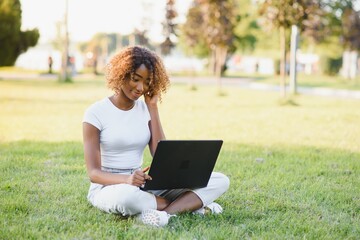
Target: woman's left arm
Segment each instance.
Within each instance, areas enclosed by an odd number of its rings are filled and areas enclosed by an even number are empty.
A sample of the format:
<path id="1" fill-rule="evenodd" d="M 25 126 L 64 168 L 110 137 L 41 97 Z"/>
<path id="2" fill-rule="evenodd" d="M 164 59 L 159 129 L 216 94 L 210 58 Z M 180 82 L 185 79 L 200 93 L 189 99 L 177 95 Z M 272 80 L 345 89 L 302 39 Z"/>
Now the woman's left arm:
<path id="1" fill-rule="evenodd" d="M 165 139 L 165 135 L 163 131 L 160 119 L 158 108 L 158 97 L 159 96 L 155 95 L 151 97 L 147 95 L 145 95 L 145 101 L 149 111 L 151 119 L 149 122 L 149 127 L 151 134 L 151 136 L 149 144 L 150 151 L 152 155 L 153 156 L 157 147 L 158 142 Z"/>

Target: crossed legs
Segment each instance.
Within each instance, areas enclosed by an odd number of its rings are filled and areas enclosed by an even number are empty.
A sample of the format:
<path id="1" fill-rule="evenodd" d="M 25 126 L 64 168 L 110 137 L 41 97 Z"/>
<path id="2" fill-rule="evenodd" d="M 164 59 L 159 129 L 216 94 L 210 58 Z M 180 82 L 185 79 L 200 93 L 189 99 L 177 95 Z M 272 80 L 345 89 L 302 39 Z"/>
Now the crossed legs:
<path id="1" fill-rule="evenodd" d="M 164 198 L 158 196 L 156 197 L 157 207 L 158 210 L 165 211 L 170 214 L 180 213 L 183 212 L 194 211 L 202 207 L 203 204 L 201 200 L 195 193 L 191 191 L 187 191 L 180 196 L 175 200 L 171 202 L 168 200 Z"/>
<path id="2" fill-rule="evenodd" d="M 185 212 L 190 211 L 194 211 L 200 208 L 209 204 L 226 192 L 229 187 L 230 182 L 228 177 L 221 173 L 213 172 L 208 183 L 207 187 L 191 190 L 179 192 L 176 190 L 170 190 L 170 192 L 164 195 L 160 194 L 156 196 L 157 208 L 159 210 L 165 211 L 170 214 Z"/>
<path id="3" fill-rule="evenodd" d="M 88 199 L 94 206 L 106 212 L 112 213 L 116 213 L 124 215 L 135 215 L 147 209 L 157 209 L 172 214 L 197 210 L 204 206 L 206 206 L 222 195 L 229 188 L 229 178 L 222 174 L 213 172 L 207 186 L 208 187 L 191 190 L 178 189 L 161 191 L 156 191 L 153 193 L 141 191 L 140 189 L 134 186 L 125 184 L 110 185 L 105 187 L 100 186 L 95 186 L 95 189 L 90 191 Z"/>

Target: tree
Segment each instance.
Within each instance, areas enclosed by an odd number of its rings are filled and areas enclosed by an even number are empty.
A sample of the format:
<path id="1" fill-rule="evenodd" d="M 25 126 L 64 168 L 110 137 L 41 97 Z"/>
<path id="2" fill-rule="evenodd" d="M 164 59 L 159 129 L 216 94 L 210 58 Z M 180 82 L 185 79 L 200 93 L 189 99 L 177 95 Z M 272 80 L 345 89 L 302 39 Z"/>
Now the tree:
<path id="1" fill-rule="evenodd" d="M 21 5 L 19 0 L 0 0 L 0 44 L 1 48 L 0 55 L 0 66 L 13 66 L 15 63 L 19 55 L 27 51 L 28 48 L 36 45 L 38 41 L 40 35 L 38 30 L 36 29 L 25 31 L 21 31 Z"/>
<path id="2" fill-rule="evenodd" d="M 318 52 L 321 54 L 325 64 L 325 73 L 336 74 L 338 73 L 339 66 L 342 62 L 342 73 L 345 77 L 350 78 L 356 74 L 356 64 L 354 60 L 350 60 L 349 57 L 357 58 L 359 47 L 360 36 L 359 17 L 360 13 L 354 10 L 355 0 L 332 1 L 328 0 L 325 5 L 326 13 L 325 18 L 328 23 L 327 31 L 329 33 L 322 43 L 317 46 Z M 354 64 L 349 64 L 351 62 Z"/>
<path id="3" fill-rule="evenodd" d="M 317 0 L 300 0 L 302 1 L 294 0 L 265 0 L 260 4 L 259 12 L 265 19 L 264 23 L 272 29 L 274 28 L 278 28 L 280 33 L 281 65 L 280 67 L 281 83 L 281 92 L 283 97 L 287 96 L 286 95 L 286 57 L 289 44 L 286 43 L 289 41 L 289 31 L 292 25 L 296 25 L 300 28 L 300 32 L 305 30 L 310 26 L 316 28 L 321 21 L 317 21 L 322 13 L 321 3 Z"/>
<path id="4" fill-rule="evenodd" d="M 142 30 L 135 29 L 133 34 L 134 34 L 135 39 L 135 43 L 139 44 L 140 45 L 145 46 L 149 48 L 153 48 L 152 47 L 150 43 L 150 39 L 147 36 L 147 30 L 145 29 L 141 31 Z"/>
<path id="5" fill-rule="evenodd" d="M 257 22 L 256 7 L 252 0 L 238 0 L 239 9 L 236 18 L 236 24 L 234 30 L 235 37 L 234 42 L 236 49 L 243 52 L 246 51 L 253 51 L 255 48 L 261 30 Z"/>
<path id="6" fill-rule="evenodd" d="M 186 21 L 180 28 L 179 41 L 180 46 L 186 54 L 192 56 L 196 56 L 200 58 L 205 58 L 209 56 L 210 50 L 206 43 L 206 39 L 204 35 L 199 33 L 199 29 L 201 29 L 203 23 L 203 19 L 202 12 L 197 1 L 194 1 L 188 11 Z M 196 88 L 194 81 L 195 79 L 196 72 L 195 68 L 191 68 L 191 76 L 189 80 L 190 89 L 195 90 Z"/>
<path id="7" fill-rule="evenodd" d="M 87 66 L 92 68 L 93 73 L 96 75 L 98 74 L 97 67 L 100 58 L 106 58 L 109 52 L 114 51 L 115 51 L 116 45 L 116 35 L 112 34 L 100 33 L 98 33 L 94 35 L 90 41 L 82 43 L 79 46 L 80 51 L 87 54 L 88 59 L 86 63 Z"/>
<path id="8" fill-rule="evenodd" d="M 163 55 L 168 55 L 175 46 L 175 38 L 177 37 L 176 28 L 177 24 L 175 22 L 176 16 L 177 18 L 177 13 L 175 7 L 175 0 L 167 0 L 166 6 L 166 10 L 165 21 L 163 24 L 163 31 L 165 38 L 164 42 L 161 43 L 160 48 L 161 46 L 161 51 Z"/>
<path id="9" fill-rule="evenodd" d="M 204 24 L 205 22 L 204 30 L 206 38 L 207 43 L 211 50 L 212 60 L 213 70 L 218 80 L 219 87 L 221 87 L 221 80 L 222 70 L 224 66 L 227 55 L 230 50 L 234 51 L 234 30 L 236 18 L 235 8 L 235 3 L 231 0 L 208 0 L 206 1 L 202 1 L 201 8 L 203 9 L 204 17 Z"/>
<path id="10" fill-rule="evenodd" d="M 233 0 L 195 0 L 192 7 L 189 11 L 187 21 L 184 26 L 185 30 L 185 35 L 189 42 L 194 41 L 205 44 L 210 52 L 210 68 L 218 80 L 218 86 L 221 87 L 221 80 L 222 70 L 225 64 L 227 55 L 230 50 L 234 51 L 234 29 L 236 21 L 236 6 Z M 194 20 L 194 22 L 190 21 Z"/>
<path id="11" fill-rule="evenodd" d="M 62 38 L 63 40 L 61 44 L 62 48 L 62 61 L 61 68 L 59 76 L 59 81 L 62 82 L 72 82 L 71 74 L 69 68 L 71 64 L 70 60 L 69 51 L 69 44 L 70 44 L 68 28 L 68 0 L 66 0 L 65 3 L 65 10 L 63 28 L 63 33 Z"/>
<path id="12" fill-rule="evenodd" d="M 208 57 L 210 53 L 210 49 L 206 42 L 206 36 L 199 31 L 203 26 L 203 14 L 200 7 L 200 3 L 198 1 L 194 1 L 189 9 L 187 14 L 186 21 L 181 27 L 181 32 L 180 36 L 181 42 L 182 47 L 187 54 L 196 56 L 202 58 Z"/>
<path id="13" fill-rule="evenodd" d="M 351 5 L 345 8 L 341 19 L 343 28 L 342 36 L 342 40 L 345 50 L 343 60 L 343 67 L 344 75 L 349 79 L 355 78 L 357 71 L 357 66 L 358 52 L 360 49 L 360 11 L 354 10 L 353 6 Z"/>

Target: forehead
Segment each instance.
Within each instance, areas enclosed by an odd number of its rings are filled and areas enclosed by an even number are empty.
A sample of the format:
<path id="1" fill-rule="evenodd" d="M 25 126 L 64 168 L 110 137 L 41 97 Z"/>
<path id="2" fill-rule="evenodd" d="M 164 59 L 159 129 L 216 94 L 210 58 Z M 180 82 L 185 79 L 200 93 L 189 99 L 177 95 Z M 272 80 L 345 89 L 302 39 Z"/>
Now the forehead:
<path id="1" fill-rule="evenodd" d="M 138 76 L 138 77 L 147 78 L 150 76 L 150 71 L 148 70 L 144 64 L 142 64 L 135 70 L 134 74 Z"/>

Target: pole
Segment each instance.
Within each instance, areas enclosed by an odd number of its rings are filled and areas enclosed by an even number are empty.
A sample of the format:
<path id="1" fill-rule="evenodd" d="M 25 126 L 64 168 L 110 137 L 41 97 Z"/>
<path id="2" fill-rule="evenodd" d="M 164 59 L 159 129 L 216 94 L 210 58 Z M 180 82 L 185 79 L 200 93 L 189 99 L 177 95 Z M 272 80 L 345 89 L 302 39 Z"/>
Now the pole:
<path id="1" fill-rule="evenodd" d="M 68 0 L 66 0 L 65 3 L 64 25 L 65 30 L 64 45 L 62 57 L 62 64 L 60 77 L 60 81 L 64 82 L 71 81 L 71 80 L 68 69 L 69 53 L 69 49 L 68 51 L 69 46 L 69 42 L 68 23 Z"/>
<path id="2" fill-rule="evenodd" d="M 290 90 L 291 94 L 296 94 L 297 92 L 297 71 L 296 67 L 297 63 L 296 60 L 296 56 L 298 45 L 298 28 L 296 25 L 292 25 L 291 37 L 291 41 L 290 60 Z"/>

